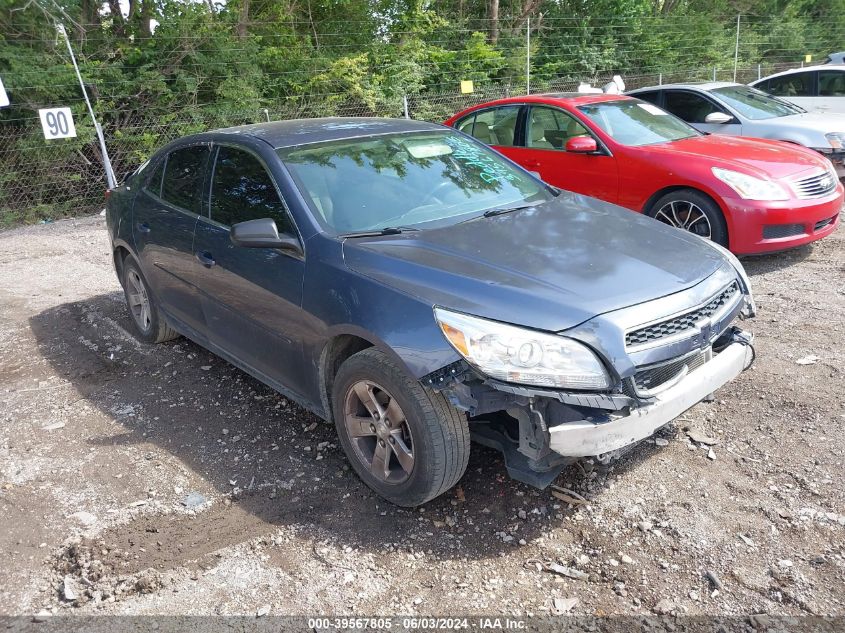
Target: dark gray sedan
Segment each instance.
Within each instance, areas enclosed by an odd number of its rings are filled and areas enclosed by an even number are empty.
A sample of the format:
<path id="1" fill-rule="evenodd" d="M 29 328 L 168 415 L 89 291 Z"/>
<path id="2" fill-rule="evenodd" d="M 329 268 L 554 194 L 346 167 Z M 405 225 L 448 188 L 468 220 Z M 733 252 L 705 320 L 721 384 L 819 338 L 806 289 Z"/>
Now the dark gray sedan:
<path id="1" fill-rule="evenodd" d="M 452 487 L 464 473 L 472 439 L 502 450 L 511 476 L 540 487 L 549 484 L 565 464 L 583 456 L 608 456 L 648 436 L 744 370 L 754 357 L 750 336 L 734 326 L 736 318 L 754 315 L 748 280 L 739 262 L 723 248 L 621 208 L 552 188 L 474 139 L 443 126 L 402 120 L 325 118 L 245 126 L 182 138 L 162 149 L 110 194 L 106 213 L 116 267 L 138 338 L 153 344 L 184 334 L 335 425 L 349 461 L 365 483 L 395 504 L 420 505 Z"/>

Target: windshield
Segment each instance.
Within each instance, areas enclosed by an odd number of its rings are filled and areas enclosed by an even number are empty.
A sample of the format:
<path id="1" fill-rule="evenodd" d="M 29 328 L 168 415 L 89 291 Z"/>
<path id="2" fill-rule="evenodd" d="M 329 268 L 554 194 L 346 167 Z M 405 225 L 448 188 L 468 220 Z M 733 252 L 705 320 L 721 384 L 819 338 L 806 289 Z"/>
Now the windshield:
<path id="1" fill-rule="evenodd" d="M 745 117 L 752 120 L 761 120 L 792 115 L 804 112 L 802 108 L 776 98 L 757 89 L 743 86 L 731 86 L 712 90 L 724 103 L 738 112 Z"/>
<path id="2" fill-rule="evenodd" d="M 673 141 L 701 135 L 697 131 L 679 119 L 652 104 L 632 99 L 627 99 L 579 106 L 579 110 L 616 141 L 624 145 L 639 146 Z"/>
<path id="3" fill-rule="evenodd" d="M 389 227 L 431 228 L 448 225 L 480 215 L 485 211 L 545 202 L 553 197 L 552 191 L 486 147 L 452 131 L 445 130 L 421 133 L 405 133 L 329 142 L 279 149 L 278 153 L 289 169 L 316 216 L 328 227 L 341 234 L 380 230 Z"/>

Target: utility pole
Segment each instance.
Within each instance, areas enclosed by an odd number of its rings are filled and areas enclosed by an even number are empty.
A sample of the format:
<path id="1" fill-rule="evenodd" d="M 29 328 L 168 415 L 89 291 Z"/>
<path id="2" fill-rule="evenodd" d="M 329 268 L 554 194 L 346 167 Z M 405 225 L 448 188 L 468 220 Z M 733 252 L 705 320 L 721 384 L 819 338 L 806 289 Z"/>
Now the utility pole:
<path id="1" fill-rule="evenodd" d="M 733 77 L 733 81 L 736 82 L 737 78 L 738 54 L 739 50 L 740 28 L 740 24 L 741 14 L 738 14 L 737 17 L 736 34 L 735 53 L 734 68 Z"/>
<path id="2" fill-rule="evenodd" d="M 526 20 L 526 94 L 530 94 L 530 15 Z"/>
<path id="3" fill-rule="evenodd" d="M 62 24 L 56 24 L 56 28 L 58 32 L 64 39 L 76 73 L 84 98 L 98 138 L 103 160 L 106 177 L 109 189 L 114 188 L 117 183 L 105 142 L 102 129 L 96 118 L 74 54 L 66 30 Z"/>

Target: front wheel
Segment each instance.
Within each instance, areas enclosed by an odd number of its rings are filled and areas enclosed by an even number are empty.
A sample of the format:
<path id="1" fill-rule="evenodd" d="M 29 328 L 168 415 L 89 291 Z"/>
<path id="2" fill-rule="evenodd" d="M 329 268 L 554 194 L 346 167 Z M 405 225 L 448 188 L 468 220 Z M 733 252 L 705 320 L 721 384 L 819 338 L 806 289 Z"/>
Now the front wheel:
<path id="1" fill-rule="evenodd" d="M 723 246 L 728 247 L 728 234 L 724 217 L 718 205 L 706 195 L 691 189 L 684 189 L 671 192 L 658 199 L 647 212 L 649 216 L 671 226 L 688 231 L 704 238 L 709 239 Z"/>
<path id="2" fill-rule="evenodd" d="M 410 507 L 420 505 L 438 496 L 453 486 L 465 472 L 470 450 L 470 438 L 466 416 L 450 405 L 442 394 L 424 389 L 419 382 L 410 377 L 383 352 L 370 348 L 353 355 L 340 368 L 334 382 L 332 404 L 335 423 L 341 444 L 354 470 L 365 483 L 378 494 L 396 505 Z"/>

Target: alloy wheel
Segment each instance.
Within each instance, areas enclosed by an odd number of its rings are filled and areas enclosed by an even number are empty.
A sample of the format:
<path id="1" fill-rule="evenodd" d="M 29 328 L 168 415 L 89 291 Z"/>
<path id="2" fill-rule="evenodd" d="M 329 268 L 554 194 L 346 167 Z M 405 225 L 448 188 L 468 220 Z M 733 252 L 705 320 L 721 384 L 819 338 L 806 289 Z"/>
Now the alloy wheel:
<path id="1" fill-rule="evenodd" d="M 130 269 L 127 274 L 127 278 L 129 286 L 127 289 L 127 299 L 131 313 L 138 327 L 144 332 L 149 331 L 152 322 L 150 303 L 147 291 L 143 281 L 136 270 Z"/>
<path id="2" fill-rule="evenodd" d="M 691 232 L 707 239 L 712 239 L 712 229 L 709 218 L 699 206 L 692 202 L 684 200 L 670 201 L 663 206 L 654 214 L 654 218 L 669 225 Z"/>
<path id="3" fill-rule="evenodd" d="M 405 482 L 410 476 L 413 470 L 415 461 L 413 440 L 406 417 L 396 399 L 382 387 L 371 381 L 363 380 L 353 384 L 347 392 L 344 405 L 344 424 L 356 456 L 368 469 L 372 475 L 381 481 L 391 484 L 399 484 Z"/>

